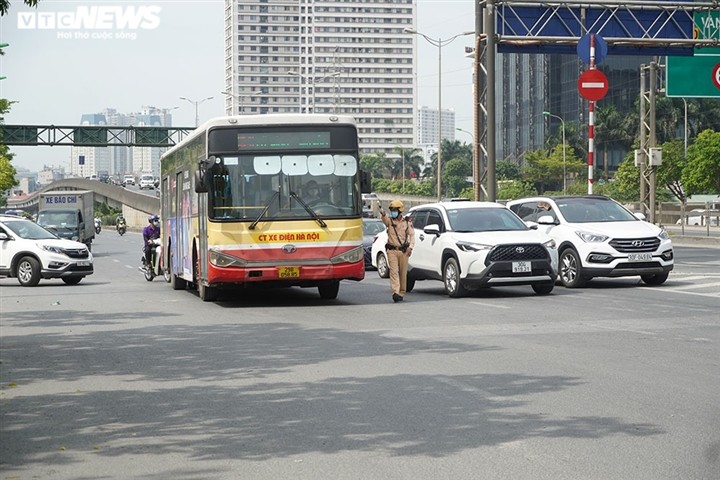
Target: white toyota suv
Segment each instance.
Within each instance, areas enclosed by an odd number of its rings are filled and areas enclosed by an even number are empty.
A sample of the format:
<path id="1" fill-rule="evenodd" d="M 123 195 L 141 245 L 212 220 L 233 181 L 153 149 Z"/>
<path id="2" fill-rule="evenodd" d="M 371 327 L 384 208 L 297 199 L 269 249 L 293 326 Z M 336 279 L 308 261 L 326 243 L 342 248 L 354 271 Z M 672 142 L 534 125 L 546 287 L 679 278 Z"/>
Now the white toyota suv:
<path id="1" fill-rule="evenodd" d="M 61 278 L 68 285 L 78 284 L 84 277 L 93 273 L 93 257 L 86 245 L 72 240 L 62 239 L 35 223 L 20 217 L 8 215 L 0 215 L 0 276 L 16 277 L 22 286 L 36 286 L 41 279 Z"/>
<path id="2" fill-rule="evenodd" d="M 603 277 L 640 276 L 644 283 L 651 285 L 659 285 L 665 282 L 673 266 L 673 248 L 668 234 L 665 230 L 645 221 L 643 214 L 634 214 L 610 198 L 602 195 L 548 197 L 542 196 L 520 199 L 508 202 L 507 206 L 525 221 L 538 222 L 540 230 L 544 231 L 556 241 L 560 258 L 560 279 L 565 286 L 571 288 L 582 287 L 590 278 Z"/>
<path id="3" fill-rule="evenodd" d="M 530 228 L 512 212 L 501 204 L 488 202 L 469 202 L 442 202 L 418 206 L 411 209 L 409 215 L 415 229 L 415 246 L 409 260 L 407 290 L 412 291 L 416 281 L 429 279 L 442 280 L 447 295 L 459 298 L 469 290 L 497 286 L 530 285 L 537 294 L 549 294 L 553 289 L 557 275 L 558 257 L 554 241 L 546 235 Z M 373 246 L 373 261 L 382 277 L 386 271 L 386 259 L 384 245 L 388 235 L 384 232 L 377 236 Z"/>

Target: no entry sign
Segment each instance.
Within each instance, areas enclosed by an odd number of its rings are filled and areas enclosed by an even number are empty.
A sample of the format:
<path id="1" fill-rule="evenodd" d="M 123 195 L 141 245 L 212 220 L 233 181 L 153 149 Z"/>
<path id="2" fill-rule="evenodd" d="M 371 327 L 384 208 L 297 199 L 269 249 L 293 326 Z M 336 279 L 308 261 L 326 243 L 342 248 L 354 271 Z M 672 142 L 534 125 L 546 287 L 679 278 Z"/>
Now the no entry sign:
<path id="1" fill-rule="evenodd" d="M 578 89 L 581 96 L 586 99 L 592 101 L 597 101 L 603 98 L 607 94 L 609 83 L 607 78 L 604 73 L 596 69 L 590 69 L 581 74 L 578 80 Z"/>

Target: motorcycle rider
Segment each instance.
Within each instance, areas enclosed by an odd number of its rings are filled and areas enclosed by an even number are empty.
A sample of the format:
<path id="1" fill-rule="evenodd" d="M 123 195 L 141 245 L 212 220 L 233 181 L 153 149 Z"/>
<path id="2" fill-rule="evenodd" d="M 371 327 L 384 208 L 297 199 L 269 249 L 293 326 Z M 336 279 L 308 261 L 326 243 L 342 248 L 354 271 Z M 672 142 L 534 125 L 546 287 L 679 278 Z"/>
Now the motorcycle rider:
<path id="1" fill-rule="evenodd" d="M 144 251 L 143 264 L 143 268 L 152 268 L 152 253 L 156 245 L 154 244 L 153 240 L 160 238 L 160 226 L 159 217 L 156 215 L 152 215 L 148 217 L 149 224 L 143 230 Z"/>
<path id="2" fill-rule="evenodd" d="M 123 216 L 122 214 L 119 214 L 116 220 L 116 229 L 119 233 L 120 228 L 122 227 L 126 227 L 126 221 Z"/>

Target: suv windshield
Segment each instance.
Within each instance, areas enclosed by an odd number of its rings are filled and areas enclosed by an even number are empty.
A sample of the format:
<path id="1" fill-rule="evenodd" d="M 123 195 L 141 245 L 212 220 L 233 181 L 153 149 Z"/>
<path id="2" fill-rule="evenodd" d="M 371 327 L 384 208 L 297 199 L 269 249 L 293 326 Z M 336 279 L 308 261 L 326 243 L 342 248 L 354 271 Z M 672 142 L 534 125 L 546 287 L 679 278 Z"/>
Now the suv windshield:
<path id="1" fill-rule="evenodd" d="M 452 230 L 458 232 L 510 231 L 521 230 L 528 230 L 528 227 L 513 213 L 509 210 L 504 208 L 466 208 L 462 209 L 448 209 L 447 211 Z"/>
<path id="2" fill-rule="evenodd" d="M 15 220 L 11 221 L 6 221 L 3 225 L 20 238 L 32 240 L 51 239 L 59 238 L 55 236 L 55 235 L 33 222 L 25 220 Z"/>
<path id="3" fill-rule="evenodd" d="M 576 223 L 609 222 L 626 221 L 638 221 L 638 219 L 629 211 L 614 201 L 609 199 L 595 198 L 584 198 L 569 198 L 557 199 L 556 203 L 561 213 L 568 223 Z"/>

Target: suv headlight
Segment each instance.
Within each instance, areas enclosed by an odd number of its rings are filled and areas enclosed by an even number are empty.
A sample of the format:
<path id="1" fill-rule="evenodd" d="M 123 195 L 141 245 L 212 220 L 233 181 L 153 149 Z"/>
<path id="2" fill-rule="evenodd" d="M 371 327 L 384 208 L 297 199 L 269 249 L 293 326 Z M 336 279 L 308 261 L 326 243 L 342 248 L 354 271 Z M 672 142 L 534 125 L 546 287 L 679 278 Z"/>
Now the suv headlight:
<path id="1" fill-rule="evenodd" d="M 64 254 L 64 253 L 61 247 L 57 246 L 49 245 L 37 245 L 41 248 L 46 251 L 58 254 Z"/>
<path id="2" fill-rule="evenodd" d="M 665 240 L 669 239 L 669 235 L 667 231 L 663 229 L 662 229 L 658 236 L 661 240 Z"/>
<path id="3" fill-rule="evenodd" d="M 550 240 L 543 243 L 544 246 L 548 249 L 556 249 L 557 246 L 555 241 L 552 239 L 550 239 Z"/>
<path id="4" fill-rule="evenodd" d="M 459 241 L 455 243 L 459 249 L 464 252 L 474 252 L 486 250 L 490 250 L 493 246 L 489 245 L 464 241 Z"/>
<path id="5" fill-rule="evenodd" d="M 590 243 L 600 243 L 605 242 L 609 238 L 608 236 L 584 231 L 578 231 L 574 232 L 585 242 Z"/>

